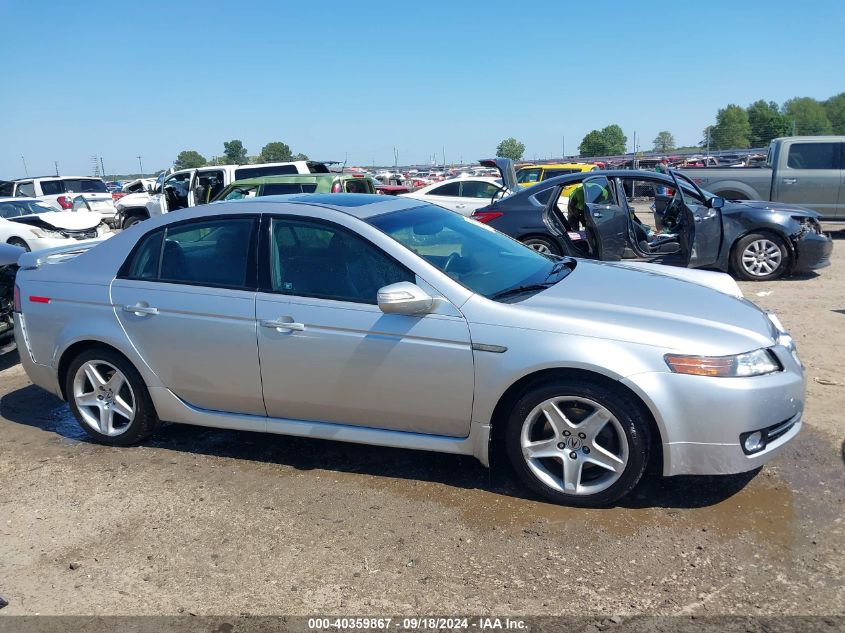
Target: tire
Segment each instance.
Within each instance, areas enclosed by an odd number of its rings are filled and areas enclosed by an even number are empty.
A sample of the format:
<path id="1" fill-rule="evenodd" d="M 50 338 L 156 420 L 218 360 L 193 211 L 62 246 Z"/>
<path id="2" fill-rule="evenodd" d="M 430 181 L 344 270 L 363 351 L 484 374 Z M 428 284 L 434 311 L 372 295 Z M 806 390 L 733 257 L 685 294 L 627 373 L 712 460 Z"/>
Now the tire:
<path id="1" fill-rule="evenodd" d="M 737 278 L 750 281 L 769 281 L 779 278 L 788 270 L 790 263 L 790 254 L 783 239 L 775 234 L 767 233 L 752 233 L 743 237 L 735 243 L 731 256 L 731 268 Z"/>
<path id="2" fill-rule="evenodd" d="M 31 250 L 27 243 L 23 239 L 15 237 L 13 237 L 8 240 L 8 244 L 13 246 L 17 246 L 24 249 L 26 252 L 30 252 Z"/>
<path id="3" fill-rule="evenodd" d="M 125 219 L 122 225 L 122 229 L 125 230 L 132 226 L 133 226 L 143 221 L 144 218 L 137 215 L 131 215 Z"/>
<path id="4" fill-rule="evenodd" d="M 70 362 L 65 378 L 65 391 L 71 410 L 82 428 L 95 442 L 115 446 L 128 446 L 144 440 L 154 432 L 159 423 L 153 404 L 143 380 L 137 370 L 121 355 L 110 349 L 95 347 L 81 352 Z M 123 377 L 123 385 L 117 385 L 115 381 L 119 375 Z"/>
<path id="5" fill-rule="evenodd" d="M 602 507 L 612 504 L 630 492 L 640 480 L 649 460 L 650 426 L 640 407 L 627 396 L 602 384 L 579 379 L 566 379 L 539 385 L 525 393 L 515 404 L 508 419 L 505 435 L 506 451 L 517 474 L 528 487 L 544 498 L 558 504 L 585 507 Z"/>
<path id="6" fill-rule="evenodd" d="M 530 236 L 521 239 L 522 243 L 539 252 L 552 255 L 561 255 L 560 249 L 552 239 L 541 236 Z"/>

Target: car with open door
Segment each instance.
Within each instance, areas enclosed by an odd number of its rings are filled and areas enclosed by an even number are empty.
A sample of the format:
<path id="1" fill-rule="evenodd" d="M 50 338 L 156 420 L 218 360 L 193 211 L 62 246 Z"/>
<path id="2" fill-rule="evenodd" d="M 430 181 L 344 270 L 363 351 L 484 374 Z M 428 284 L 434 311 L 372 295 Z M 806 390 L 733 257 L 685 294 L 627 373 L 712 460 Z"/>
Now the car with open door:
<path id="1" fill-rule="evenodd" d="M 771 280 L 792 272 L 818 269 L 829 265 L 833 241 L 822 232 L 817 212 L 799 206 L 764 202 L 728 201 L 703 190 L 686 175 L 672 171 L 668 174 L 631 170 L 611 170 L 563 176 L 547 180 L 480 209 L 472 216 L 546 254 L 577 256 L 611 261 L 630 260 L 721 270 L 744 280 Z M 561 194 L 568 189 L 574 193 L 568 196 Z M 653 216 L 652 227 L 647 216 Z"/>

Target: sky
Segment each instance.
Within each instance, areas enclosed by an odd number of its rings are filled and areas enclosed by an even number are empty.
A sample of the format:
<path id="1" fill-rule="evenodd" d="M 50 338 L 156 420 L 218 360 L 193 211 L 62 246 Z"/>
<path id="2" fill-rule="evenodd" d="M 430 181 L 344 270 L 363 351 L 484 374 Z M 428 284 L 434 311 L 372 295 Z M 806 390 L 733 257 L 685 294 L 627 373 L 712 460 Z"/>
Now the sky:
<path id="1" fill-rule="evenodd" d="M 415 2 L 337 1 L 94 1 L 0 0 L 0 70 L 5 79 L 0 102 L 0 179 L 24 176 L 24 158 L 30 175 L 62 174 L 91 175 L 91 156 L 101 156 L 107 174 L 138 172 L 140 155 L 146 173 L 170 166 L 180 150 L 195 149 L 207 158 L 223 154 L 223 141 L 240 138 L 252 156 L 267 142 L 282 141 L 313 159 L 347 161 L 351 165 L 393 165 L 395 147 L 400 164 L 424 164 L 436 157 L 458 165 L 494 155 L 497 143 L 511 135 L 525 144 L 527 160 L 574 154 L 585 133 L 616 122 L 645 151 L 661 129 L 671 131 L 679 145 L 696 144 L 719 108 L 731 102 L 745 106 L 760 98 L 780 103 L 797 95 L 824 99 L 845 90 L 843 35 L 845 2 L 824 0 L 810 2 L 709 0 L 696 2 L 581 1 L 513 2 L 464 0 Z"/>

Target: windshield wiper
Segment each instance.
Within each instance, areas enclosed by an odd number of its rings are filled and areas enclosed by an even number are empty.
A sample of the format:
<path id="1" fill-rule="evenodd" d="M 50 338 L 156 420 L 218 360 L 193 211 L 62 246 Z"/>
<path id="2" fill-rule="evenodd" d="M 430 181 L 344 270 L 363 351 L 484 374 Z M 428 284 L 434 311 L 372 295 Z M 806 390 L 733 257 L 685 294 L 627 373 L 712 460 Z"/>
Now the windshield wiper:
<path id="1" fill-rule="evenodd" d="M 511 296 L 528 292 L 536 292 L 544 290 L 554 286 L 556 282 L 545 282 L 538 284 L 532 284 L 513 287 L 496 293 L 490 297 L 493 300 L 499 300 Z"/>

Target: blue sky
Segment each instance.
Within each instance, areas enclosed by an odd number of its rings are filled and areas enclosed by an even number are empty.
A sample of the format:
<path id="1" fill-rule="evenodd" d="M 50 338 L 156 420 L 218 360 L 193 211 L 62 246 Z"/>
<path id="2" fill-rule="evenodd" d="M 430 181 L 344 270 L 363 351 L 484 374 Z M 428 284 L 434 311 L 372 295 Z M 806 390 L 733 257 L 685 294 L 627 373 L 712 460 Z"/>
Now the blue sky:
<path id="1" fill-rule="evenodd" d="M 700 2 L 511 2 L 465 0 L 416 2 L 188 1 L 161 2 L 0 0 L 4 36 L 0 40 L 0 68 L 6 80 L 0 105 L 0 178 L 23 176 L 22 155 L 31 174 L 52 173 L 57 160 L 62 174 L 90 174 L 90 155 L 102 155 L 107 173 L 137 172 L 139 154 L 147 171 L 167 167 L 182 149 L 195 149 L 208 158 L 223 151 L 223 141 L 239 137 L 252 155 L 269 141 L 280 140 L 315 159 L 348 159 L 350 164 L 392 164 L 394 145 L 403 164 L 427 162 L 433 154 L 455 163 L 492 155 L 499 140 L 512 135 L 526 144 L 526 158 L 559 156 L 564 135 L 567 153 L 573 153 L 586 132 L 615 122 L 622 126 L 631 144 L 635 131 L 643 149 L 649 149 L 658 130 L 671 130 L 679 144 L 695 144 L 719 108 L 730 102 L 746 105 L 759 98 L 780 102 L 797 95 L 822 99 L 845 90 L 842 41 L 845 3 L 837 1 Z"/>

